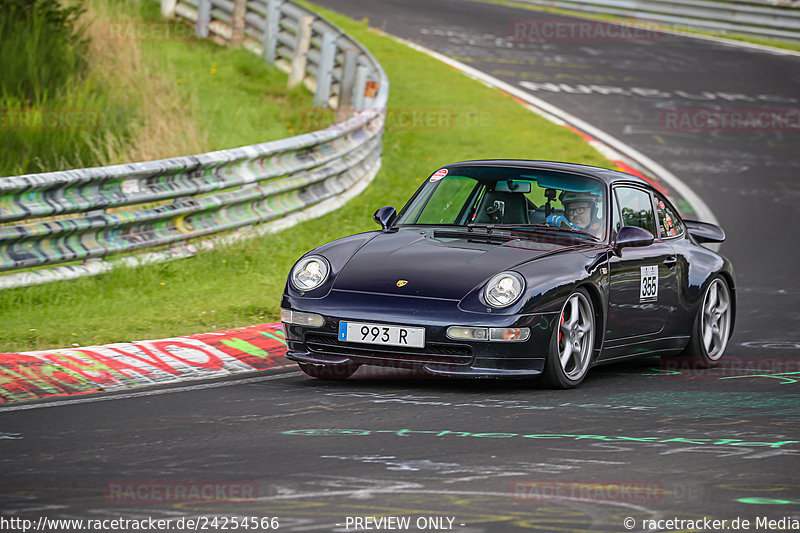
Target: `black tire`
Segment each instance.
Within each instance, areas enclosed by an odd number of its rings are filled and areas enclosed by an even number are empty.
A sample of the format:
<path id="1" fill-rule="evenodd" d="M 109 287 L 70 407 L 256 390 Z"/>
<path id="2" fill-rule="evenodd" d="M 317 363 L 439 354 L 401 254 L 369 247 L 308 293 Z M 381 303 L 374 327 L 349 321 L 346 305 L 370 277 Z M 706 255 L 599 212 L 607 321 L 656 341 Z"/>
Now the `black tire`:
<path id="1" fill-rule="evenodd" d="M 586 376 L 594 350 L 596 331 L 595 311 L 590 296 L 584 288 L 578 288 L 570 294 L 562 308 L 553 331 L 542 378 L 545 385 L 557 389 L 568 389 L 578 387 Z"/>
<path id="2" fill-rule="evenodd" d="M 347 364 L 343 365 L 331 365 L 304 363 L 298 363 L 301 370 L 310 377 L 326 380 L 345 380 L 354 374 L 358 368 L 358 365 Z"/>
<path id="3" fill-rule="evenodd" d="M 723 356 L 732 331 L 733 317 L 733 302 L 727 281 L 721 276 L 717 275 L 711 279 L 704 292 L 692 328 L 690 340 L 686 347 L 679 356 L 689 358 L 695 367 L 708 368 L 717 365 Z"/>

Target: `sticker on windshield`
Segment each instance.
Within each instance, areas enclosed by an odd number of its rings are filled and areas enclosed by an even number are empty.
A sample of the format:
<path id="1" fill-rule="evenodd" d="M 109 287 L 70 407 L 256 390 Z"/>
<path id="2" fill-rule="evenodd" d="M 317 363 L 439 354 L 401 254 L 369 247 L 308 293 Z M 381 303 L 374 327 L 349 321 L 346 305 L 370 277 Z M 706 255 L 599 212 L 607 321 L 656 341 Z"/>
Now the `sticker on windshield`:
<path id="1" fill-rule="evenodd" d="M 448 174 L 448 170 L 444 168 L 437 171 L 437 172 L 432 175 L 429 181 L 431 182 L 435 182 L 440 180 Z"/>
<path id="2" fill-rule="evenodd" d="M 658 294 L 658 265 L 654 266 L 645 266 L 641 267 L 640 301 L 656 301 Z"/>

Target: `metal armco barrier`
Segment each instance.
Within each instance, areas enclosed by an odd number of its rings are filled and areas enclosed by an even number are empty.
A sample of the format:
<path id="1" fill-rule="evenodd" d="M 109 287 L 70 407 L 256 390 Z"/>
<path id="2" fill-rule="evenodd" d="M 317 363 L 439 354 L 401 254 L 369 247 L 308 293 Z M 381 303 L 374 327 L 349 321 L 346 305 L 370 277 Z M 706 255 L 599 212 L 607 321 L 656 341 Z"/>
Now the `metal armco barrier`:
<path id="1" fill-rule="evenodd" d="M 758 2 L 685 0 L 520 0 L 525 3 L 597 14 L 608 14 L 626 17 L 643 22 L 651 22 L 682 29 L 693 29 L 725 33 L 734 33 L 764 38 L 800 42 L 800 4 L 794 2 L 770 4 Z"/>
<path id="2" fill-rule="evenodd" d="M 285 228 L 288 224 L 327 212 L 362 190 L 379 170 L 389 82 L 379 63 L 362 46 L 333 25 L 295 4 L 280 1 L 206 0 L 176 2 L 164 0 L 161 11 L 194 20 L 198 35 L 214 35 L 234 45 L 240 44 L 291 73 L 315 93 L 315 103 L 340 110 L 346 120 L 320 131 L 290 138 L 228 150 L 148 162 L 0 178 L 0 272 L 61 264 L 60 266 L 0 276 L 0 289 L 100 273 L 116 262 L 97 261 L 148 248 L 148 253 L 118 263 L 133 264 L 163 260 L 193 254 L 198 247 L 186 242 L 226 231 L 225 240 L 235 238 L 229 232 L 271 221 Z M 200 241 L 200 249 L 221 240 Z"/>

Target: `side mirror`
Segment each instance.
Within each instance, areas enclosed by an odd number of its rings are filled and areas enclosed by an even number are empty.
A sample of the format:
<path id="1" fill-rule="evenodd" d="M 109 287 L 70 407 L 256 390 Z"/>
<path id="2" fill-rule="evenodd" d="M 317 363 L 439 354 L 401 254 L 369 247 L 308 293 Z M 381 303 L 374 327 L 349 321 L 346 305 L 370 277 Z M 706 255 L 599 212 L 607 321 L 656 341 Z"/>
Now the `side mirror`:
<path id="1" fill-rule="evenodd" d="M 654 235 L 647 230 L 636 226 L 625 226 L 619 230 L 616 241 L 616 249 L 618 252 L 627 247 L 642 247 L 651 245 L 654 241 Z"/>
<path id="2" fill-rule="evenodd" d="M 381 226 L 384 231 L 388 230 L 393 223 L 396 218 L 396 209 L 391 206 L 386 206 L 381 208 L 380 208 L 375 212 L 373 216 L 373 220 L 377 222 Z"/>
<path id="3" fill-rule="evenodd" d="M 724 230 L 720 227 L 713 224 L 690 220 L 683 220 L 689 232 L 695 239 L 699 243 L 720 243 L 724 241 L 726 237 Z"/>

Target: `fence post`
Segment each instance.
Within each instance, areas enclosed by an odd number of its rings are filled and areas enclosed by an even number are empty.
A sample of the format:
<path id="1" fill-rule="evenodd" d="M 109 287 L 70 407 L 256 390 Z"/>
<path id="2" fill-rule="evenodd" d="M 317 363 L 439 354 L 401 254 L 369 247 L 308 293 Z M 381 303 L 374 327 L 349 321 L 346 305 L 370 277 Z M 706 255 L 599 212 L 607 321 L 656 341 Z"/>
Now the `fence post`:
<path id="1" fill-rule="evenodd" d="M 246 9 L 246 0 L 234 0 L 231 25 L 232 23 L 231 45 L 235 47 L 241 47 L 244 36 L 244 29 Z"/>
<path id="2" fill-rule="evenodd" d="M 319 68 L 317 75 L 317 83 L 314 103 L 315 107 L 327 107 L 328 102 L 330 95 L 331 81 L 334 64 L 336 48 L 335 42 L 337 38 L 336 34 L 329 32 L 324 33 Z"/>
<path id="3" fill-rule="evenodd" d="M 268 0 L 266 19 L 264 25 L 264 30 L 262 38 L 262 56 L 264 60 L 270 63 L 274 63 L 276 58 L 277 39 L 279 30 L 280 10 L 281 0 Z"/>
<path id="4" fill-rule="evenodd" d="M 305 73 L 307 61 L 307 55 L 310 45 L 310 41 L 314 17 L 310 15 L 300 16 L 298 24 L 295 47 L 295 52 L 288 81 L 288 87 L 291 88 L 296 86 L 302 82 L 305 77 Z"/>
<path id="5" fill-rule="evenodd" d="M 350 111 L 353 103 L 353 94 L 355 83 L 356 70 L 358 65 L 358 60 L 360 53 L 357 49 L 350 48 L 345 51 L 344 65 L 340 85 L 339 98 L 337 107 L 339 111 Z"/>
<path id="6" fill-rule="evenodd" d="M 197 37 L 203 38 L 207 38 L 209 34 L 209 29 L 211 5 L 211 0 L 198 0 L 197 18 L 195 32 Z"/>
<path id="7" fill-rule="evenodd" d="M 365 106 L 365 95 L 367 79 L 368 69 L 366 66 L 362 65 L 357 68 L 356 78 L 354 88 L 353 106 L 355 110 L 363 110 Z"/>
<path id="8" fill-rule="evenodd" d="M 177 3 L 177 0 L 161 0 L 161 11 L 162 17 L 167 18 L 171 18 L 175 15 L 175 11 Z"/>

